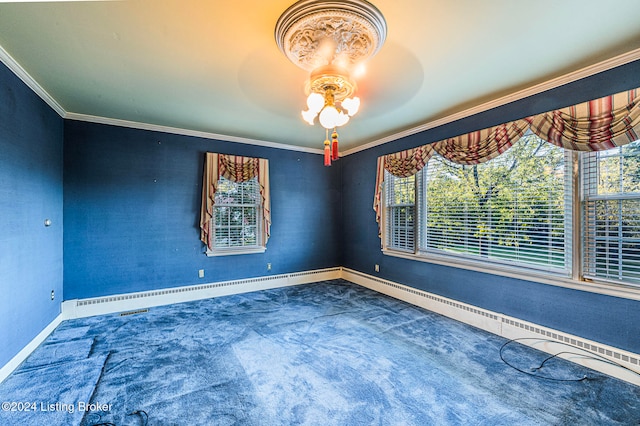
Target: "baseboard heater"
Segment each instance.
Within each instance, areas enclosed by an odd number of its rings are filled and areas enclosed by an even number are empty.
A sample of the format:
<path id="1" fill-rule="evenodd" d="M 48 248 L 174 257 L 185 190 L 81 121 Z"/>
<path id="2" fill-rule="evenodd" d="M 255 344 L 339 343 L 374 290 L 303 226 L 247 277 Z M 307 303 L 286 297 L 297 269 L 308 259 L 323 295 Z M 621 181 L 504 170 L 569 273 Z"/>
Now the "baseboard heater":
<path id="1" fill-rule="evenodd" d="M 551 354 L 555 354 L 567 350 L 565 343 L 584 350 L 584 355 L 569 354 L 560 356 L 571 361 L 640 386 L 640 376 L 620 367 L 589 357 L 590 353 L 606 358 L 633 371 L 640 372 L 640 356 L 636 354 L 552 329 L 505 315 L 466 304 L 407 286 L 349 269 L 343 268 L 342 278 L 376 291 L 490 332 L 508 339 L 518 339 L 522 343 Z"/>
<path id="2" fill-rule="evenodd" d="M 599 355 L 635 371 L 640 371 L 640 356 L 632 353 L 505 315 L 480 308 L 343 267 L 323 269 L 188 286 L 102 297 L 63 301 L 61 315 L 6 365 L 0 369 L 0 382 L 10 374 L 53 330 L 62 320 L 106 314 L 122 313 L 127 314 L 142 313 L 151 307 L 248 292 L 342 278 L 351 282 L 476 327 L 508 339 L 526 339 L 523 343 L 553 355 L 565 349 L 565 343 Z M 561 356 L 579 364 L 640 386 L 640 376 L 602 361 L 575 355 Z"/>
<path id="3" fill-rule="evenodd" d="M 62 305 L 62 311 L 64 319 L 68 319 L 138 310 L 151 307 L 191 301 L 227 295 L 289 286 L 340 278 L 342 268 L 336 267 L 323 269 L 250 278 L 187 286 L 101 297 L 64 301 Z"/>

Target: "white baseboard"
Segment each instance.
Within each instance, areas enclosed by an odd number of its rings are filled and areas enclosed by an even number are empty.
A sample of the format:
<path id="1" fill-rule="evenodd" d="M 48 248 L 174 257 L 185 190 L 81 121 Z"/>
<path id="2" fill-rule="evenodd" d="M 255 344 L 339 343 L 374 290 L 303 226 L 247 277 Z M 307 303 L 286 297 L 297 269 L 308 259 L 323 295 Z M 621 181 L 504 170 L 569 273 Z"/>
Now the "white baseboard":
<path id="1" fill-rule="evenodd" d="M 229 295 L 290 286 L 340 278 L 341 267 L 323 269 L 235 280 L 171 288 L 86 299 L 76 299 L 63 302 L 62 312 L 64 320 L 129 311 L 147 308 Z"/>
<path id="2" fill-rule="evenodd" d="M 14 370 L 18 368 L 35 349 L 47 338 L 64 319 L 62 314 L 60 314 L 50 323 L 33 339 L 5 365 L 0 368 L 0 383 L 2 383 Z"/>
<path id="3" fill-rule="evenodd" d="M 640 386 L 640 375 L 603 361 L 598 361 L 587 355 L 594 354 L 640 373 L 640 356 L 636 354 L 556 330 L 463 303 L 407 286 L 349 269 L 343 267 L 342 278 L 348 281 L 465 323 L 508 339 L 527 339 L 519 342 L 551 354 L 569 350 L 565 343 L 582 349 L 569 349 L 573 352 L 584 352 L 585 356 L 567 354 L 559 355 L 563 358 L 603 373 Z"/>
<path id="4" fill-rule="evenodd" d="M 4 381 L 53 331 L 64 320 L 136 310 L 157 306 L 179 303 L 210 298 L 282 287 L 290 286 L 340 278 L 341 267 L 331 268 L 252 278 L 171 288 L 151 291 L 131 293 L 96 298 L 67 300 L 62 303 L 62 313 L 49 324 L 28 344 L 5 365 L 0 368 L 0 384 Z"/>
<path id="5" fill-rule="evenodd" d="M 62 303 L 62 312 L 26 346 L 5 365 L 0 370 L 0 383 L 16 369 L 53 331 L 64 320 L 143 309 L 158 306 L 249 292 L 343 278 L 348 281 L 476 327 L 508 339 L 529 339 L 520 342 L 552 354 L 568 349 L 562 343 L 567 343 L 603 357 L 635 371 L 640 371 L 640 356 L 636 354 L 501 314 L 466 304 L 417 289 L 346 268 L 336 267 L 325 269 L 188 286 L 86 299 L 69 300 Z M 563 358 L 631 383 L 640 386 L 640 376 L 610 364 L 575 355 L 564 355 Z"/>

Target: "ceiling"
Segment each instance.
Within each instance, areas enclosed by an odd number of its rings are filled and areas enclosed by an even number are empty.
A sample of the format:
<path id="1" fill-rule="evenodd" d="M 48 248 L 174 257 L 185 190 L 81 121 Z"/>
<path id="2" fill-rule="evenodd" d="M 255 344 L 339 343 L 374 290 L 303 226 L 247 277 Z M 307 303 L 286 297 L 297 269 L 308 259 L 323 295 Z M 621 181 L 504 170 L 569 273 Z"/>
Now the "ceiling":
<path id="1" fill-rule="evenodd" d="M 31 77 L 64 117 L 82 120 L 160 126 L 250 142 L 282 144 L 314 152 L 322 148 L 325 133 L 319 125 L 309 126 L 299 115 L 305 104 L 304 86 L 309 76 L 286 59 L 275 43 L 274 30 L 277 19 L 294 0 L 236 0 L 229 2 L 210 0 L 134 0 L 128 1 L 0 2 L 0 59 Z M 558 81 L 580 70 L 587 70 L 640 58 L 640 1 L 636 0 L 519 0 L 371 0 L 387 19 L 388 37 L 378 54 L 368 62 L 365 75 L 357 80 L 362 104 L 360 111 L 340 132 L 341 151 L 354 151 L 490 105 L 531 88 Z"/>

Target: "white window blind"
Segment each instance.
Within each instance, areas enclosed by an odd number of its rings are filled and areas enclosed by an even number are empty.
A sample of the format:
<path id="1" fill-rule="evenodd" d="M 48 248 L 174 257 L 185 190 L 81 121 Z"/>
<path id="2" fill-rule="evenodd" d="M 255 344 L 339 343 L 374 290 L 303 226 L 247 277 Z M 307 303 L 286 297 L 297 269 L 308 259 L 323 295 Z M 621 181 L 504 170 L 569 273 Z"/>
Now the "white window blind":
<path id="1" fill-rule="evenodd" d="M 585 278 L 629 283 L 640 286 L 640 140 L 631 144 L 606 151 L 583 153 L 581 157 L 582 176 L 583 232 L 583 274 Z"/>
<path id="2" fill-rule="evenodd" d="M 261 203 L 260 186 L 256 178 L 243 182 L 234 182 L 221 176 L 218 182 L 218 186 L 215 195 L 214 214 L 212 219 L 214 231 L 214 249 L 226 249 L 256 247 L 260 245 L 261 225 Z"/>
<path id="3" fill-rule="evenodd" d="M 435 154 L 429 161 L 425 177 L 426 195 L 423 203 L 426 217 L 421 239 L 420 250 L 427 253 L 436 253 L 487 260 L 497 263 L 531 267 L 569 275 L 571 265 L 571 205 L 572 184 L 563 149 L 552 146 L 532 134 L 521 139 L 509 150 L 500 156 L 483 164 L 473 165 L 455 164 Z"/>
<path id="4" fill-rule="evenodd" d="M 385 213 L 386 243 L 386 247 L 391 249 L 414 252 L 415 251 L 416 197 L 416 175 L 405 178 L 395 177 L 385 170 L 385 201 L 386 209 Z"/>

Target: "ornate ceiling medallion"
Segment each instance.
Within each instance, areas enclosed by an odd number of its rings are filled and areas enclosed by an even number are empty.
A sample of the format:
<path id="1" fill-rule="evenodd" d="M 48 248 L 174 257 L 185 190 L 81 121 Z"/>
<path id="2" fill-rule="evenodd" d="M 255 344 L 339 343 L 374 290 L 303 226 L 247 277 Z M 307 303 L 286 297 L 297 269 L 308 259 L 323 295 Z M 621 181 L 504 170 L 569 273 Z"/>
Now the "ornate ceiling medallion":
<path id="1" fill-rule="evenodd" d="M 306 88 L 308 110 L 302 111 L 302 118 L 312 126 L 317 116 L 321 125 L 327 129 L 325 141 L 325 165 L 331 165 L 331 160 L 338 160 L 338 136 L 336 128 L 345 124 L 356 114 L 360 105 L 360 99 L 354 96 L 358 86 L 351 76 L 354 69 L 378 52 L 385 40 L 387 31 L 386 22 L 379 10 L 369 2 L 362 0 L 333 1 L 301 0 L 289 7 L 276 22 L 275 36 L 278 46 L 291 62 L 311 73 Z M 330 143 L 328 131 L 333 129 Z"/>
<path id="2" fill-rule="evenodd" d="M 294 4 L 283 13 L 276 24 L 275 37 L 280 50 L 296 65 L 308 71 L 332 63 L 348 68 L 368 59 L 378 51 L 386 39 L 386 22 L 378 9 L 367 1 L 325 1 L 303 0 Z"/>

